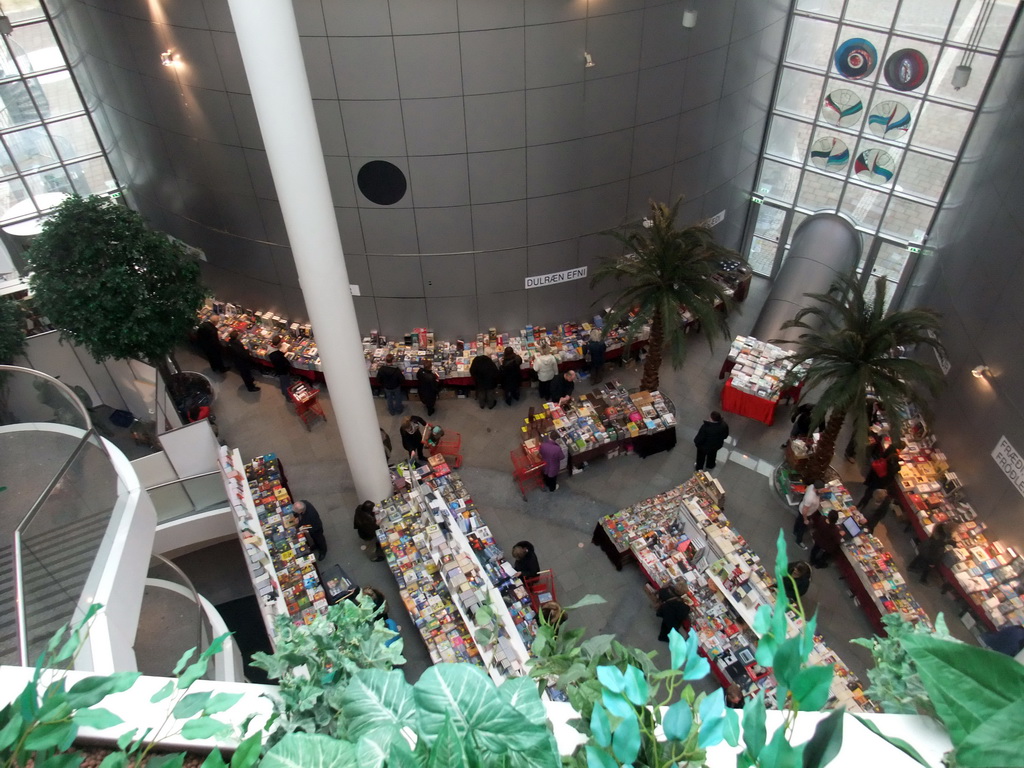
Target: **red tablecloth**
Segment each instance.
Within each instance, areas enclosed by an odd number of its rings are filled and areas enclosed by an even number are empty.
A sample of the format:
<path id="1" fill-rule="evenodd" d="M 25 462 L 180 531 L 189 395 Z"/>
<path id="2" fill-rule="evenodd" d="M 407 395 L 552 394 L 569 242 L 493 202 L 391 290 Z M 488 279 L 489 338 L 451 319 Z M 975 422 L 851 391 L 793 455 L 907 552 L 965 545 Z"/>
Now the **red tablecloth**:
<path id="1" fill-rule="evenodd" d="M 733 388 L 729 377 L 723 387 L 721 399 L 722 410 L 728 412 L 751 418 L 762 422 L 768 425 L 773 425 L 778 402 L 761 398 L 751 394 Z"/>

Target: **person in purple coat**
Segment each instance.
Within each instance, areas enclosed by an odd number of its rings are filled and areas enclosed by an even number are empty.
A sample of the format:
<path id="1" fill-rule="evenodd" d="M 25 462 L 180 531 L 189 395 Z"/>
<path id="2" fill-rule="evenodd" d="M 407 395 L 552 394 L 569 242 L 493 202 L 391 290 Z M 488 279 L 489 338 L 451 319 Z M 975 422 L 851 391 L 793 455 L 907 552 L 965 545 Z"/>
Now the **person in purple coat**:
<path id="1" fill-rule="evenodd" d="M 544 462 L 542 473 L 546 487 L 542 490 L 553 492 L 558 489 L 557 477 L 561 462 L 565 457 L 564 449 L 554 440 L 553 433 L 548 433 L 544 437 L 540 447 L 540 455 Z"/>

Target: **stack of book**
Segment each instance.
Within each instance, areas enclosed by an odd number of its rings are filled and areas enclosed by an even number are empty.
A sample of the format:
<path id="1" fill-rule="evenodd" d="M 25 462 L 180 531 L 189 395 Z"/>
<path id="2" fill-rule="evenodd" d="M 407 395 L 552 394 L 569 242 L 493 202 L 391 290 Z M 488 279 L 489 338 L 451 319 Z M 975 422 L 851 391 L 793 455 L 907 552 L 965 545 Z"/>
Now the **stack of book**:
<path id="1" fill-rule="evenodd" d="M 458 475 L 438 456 L 419 468 L 400 463 L 398 469 L 409 483 L 408 489 L 387 499 L 378 507 L 379 537 L 388 563 L 398 583 L 402 597 L 434 661 L 469 661 L 484 666 L 495 680 L 526 674 L 527 651 L 536 633 L 537 619 L 527 590 L 502 553 Z"/>
<path id="2" fill-rule="evenodd" d="M 793 366 L 785 359 L 790 353 L 777 346 L 748 336 L 737 336 L 732 343 L 727 359 L 734 364 L 730 372 L 731 384 L 733 388 L 767 400 L 778 401 L 782 392 L 782 385 Z"/>

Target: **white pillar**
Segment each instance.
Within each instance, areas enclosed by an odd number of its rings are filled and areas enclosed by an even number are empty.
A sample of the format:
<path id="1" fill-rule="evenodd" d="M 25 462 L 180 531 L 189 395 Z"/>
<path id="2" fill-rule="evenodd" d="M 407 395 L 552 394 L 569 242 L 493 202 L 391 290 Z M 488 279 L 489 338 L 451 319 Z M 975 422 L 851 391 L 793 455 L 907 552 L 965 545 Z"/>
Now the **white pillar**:
<path id="1" fill-rule="evenodd" d="M 367 380 L 360 336 L 297 29 L 292 0 L 228 0 L 235 30 L 310 320 L 313 326 L 344 449 L 359 499 L 381 500 L 388 495 L 391 487 L 372 394 Z"/>

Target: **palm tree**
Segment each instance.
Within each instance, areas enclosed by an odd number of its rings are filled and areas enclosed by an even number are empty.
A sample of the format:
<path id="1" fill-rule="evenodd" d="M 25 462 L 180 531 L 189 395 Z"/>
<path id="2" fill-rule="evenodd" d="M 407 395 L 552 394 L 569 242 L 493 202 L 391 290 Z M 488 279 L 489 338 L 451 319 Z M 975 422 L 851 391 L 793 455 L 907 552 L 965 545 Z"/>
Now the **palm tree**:
<path id="1" fill-rule="evenodd" d="M 806 365 L 805 387 L 821 392 L 812 415 L 812 424 L 825 420 L 825 430 L 804 470 L 804 480 L 811 482 L 822 479 L 833 457 L 837 438 L 847 417 L 852 417 L 856 442 L 861 451 L 866 442 L 868 426 L 864 405 L 872 394 L 885 406 L 894 439 L 901 433 L 904 405 L 909 404 L 925 409 L 923 390 L 935 395 L 942 381 L 942 375 L 935 365 L 901 356 L 904 348 L 923 344 L 941 352 L 944 348 L 936 336 L 941 324 L 939 315 L 930 309 L 899 310 L 885 315 L 886 279 L 876 280 L 873 300 L 869 300 L 863 287 L 852 274 L 837 278 L 826 294 L 804 294 L 818 304 L 801 309 L 782 329 L 797 328 L 804 330 L 796 342 L 797 348 L 788 358 L 796 365 Z M 773 339 L 778 344 L 795 343 Z"/>
<path id="2" fill-rule="evenodd" d="M 674 223 L 680 201 L 671 206 L 650 201 L 650 217 L 621 231 L 607 232 L 627 248 L 625 255 L 605 257 L 596 269 L 592 279 L 592 286 L 609 278 L 627 285 L 614 297 L 608 322 L 613 325 L 628 318 L 627 340 L 633 339 L 646 323 L 650 325 L 649 345 L 640 386 L 646 390 L 657 390 L 665 346 L 669 347 L 673 367 L 679 368 L 685 356 L 684 330 L 679 320 L 679 310 L 684 306 L 691 311 L 707 333 L 709 347 L 715 334 L 729 337 L 724 315 L 715 309 L 717 303 L 729 301 L 722 286 L 711 278 L 721 258 L 741 259 L 735 252 L 716 243 L 709 228 L 698 224 L 676 230 Z"/>

